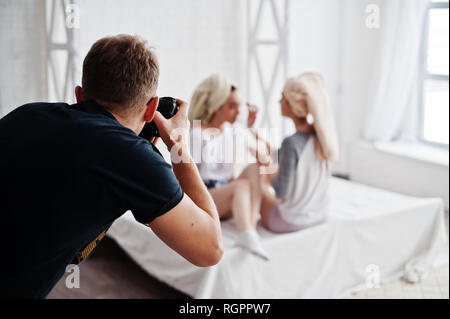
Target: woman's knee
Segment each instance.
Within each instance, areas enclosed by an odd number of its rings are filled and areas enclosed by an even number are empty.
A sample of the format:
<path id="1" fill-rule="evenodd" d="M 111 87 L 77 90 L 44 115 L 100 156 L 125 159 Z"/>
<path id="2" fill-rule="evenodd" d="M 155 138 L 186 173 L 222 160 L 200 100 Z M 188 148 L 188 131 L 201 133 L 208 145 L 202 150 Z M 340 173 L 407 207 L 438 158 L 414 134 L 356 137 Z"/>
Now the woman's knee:
<path id="1" fill-rule="evenodd" d="M 234 180 L 235 185 L 234 190 L 234 194 L 239 193 L 244 193 L 246 192 L 250 194 L 251 186 L 251 184 L 249 180 L 245 179 Z"/>

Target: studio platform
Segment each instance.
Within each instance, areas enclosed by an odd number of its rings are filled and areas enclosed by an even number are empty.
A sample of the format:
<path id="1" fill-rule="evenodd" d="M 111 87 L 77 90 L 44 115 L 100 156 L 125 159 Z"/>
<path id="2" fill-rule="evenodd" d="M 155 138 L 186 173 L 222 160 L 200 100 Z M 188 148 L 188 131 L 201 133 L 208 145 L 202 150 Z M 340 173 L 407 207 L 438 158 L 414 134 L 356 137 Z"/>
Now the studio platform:
<path id="1" fill-rule="evenodd" d="M 332 207 L 328 223 L 291 234 L 274 234 L 262 228 L 258 228 L 265 249 L 269 255 L 270 261 L 265 261 L 233 245 L 236 232 L 233 221 L 222 222 L 225 252 L 219 264 L 208 268 L 200 268 L 191 264 L 168 247 L 147 227 L 135 221 L 130 211 L 112 225 L 107 235 L 114 239 L 140 266 L 152 276 L 194 298 L 340 298 L 357 291 L 403 277 L 413 282 L 424 278 L 431 267 L 448 263 L 448 239 L 445 227 L 443 201 L 437 198 L 421 198 L 406 196 L 339 179 L 333 178 L 331 183 Z"/>

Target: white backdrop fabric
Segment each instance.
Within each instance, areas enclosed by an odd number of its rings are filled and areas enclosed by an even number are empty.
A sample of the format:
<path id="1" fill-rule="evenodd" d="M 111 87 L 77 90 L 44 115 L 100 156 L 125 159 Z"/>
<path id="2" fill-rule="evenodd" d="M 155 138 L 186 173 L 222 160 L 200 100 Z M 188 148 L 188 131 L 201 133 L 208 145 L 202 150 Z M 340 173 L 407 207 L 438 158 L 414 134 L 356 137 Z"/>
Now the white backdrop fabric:
<path id="1" fill-rule="evenodd" d="M 232 245 L 236 232 L 232 221 L 223 222 L 223 232 L 225 252 L 219 264 L 208 268 L 199 268 L 191 264 L 168 247 L 148 228 L 136 222 L 129 211 L 113 224 L 108 233 L 146 272 L 171 286 L 195 298 L 339 298 L 377 283 L 381 283 L 405 276 L 411 280 L 417 280 L 425 276 L 430 268 L 448 262 L 448 239 L 445 228 L 443 204 L 441 199 L 433 198 L 426 199 L 406 196 L 334 178 L 331 185 L 333 202 L 330 219 L 326 224 L 302 231 L 288 234 L 274 234 L 259 227 L 264 248 L 269 253 L 270 261 L 266 262 Z"/>

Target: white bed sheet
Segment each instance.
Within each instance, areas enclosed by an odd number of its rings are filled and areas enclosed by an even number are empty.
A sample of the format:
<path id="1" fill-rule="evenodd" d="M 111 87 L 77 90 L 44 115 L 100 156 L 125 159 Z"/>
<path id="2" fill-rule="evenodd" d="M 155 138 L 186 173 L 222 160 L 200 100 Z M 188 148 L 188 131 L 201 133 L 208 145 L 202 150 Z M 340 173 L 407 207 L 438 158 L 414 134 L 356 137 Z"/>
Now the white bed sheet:
<path id="1" fill-rule="evenodd" d="M 201 268 L 192 265 L 160 241 L 150 229 L 136 222 L 130 212 L 118 219 L 107 233 L 148 273 L 171 286 L 195 298 L 330 298 L 343 297 L 351 292 L 366 288 L 367 284 L 382 283 L 402 276 L 423 278 L 431 267 L 448 262 L 448 239 L 445 228 L 443 200 L 436 198 L 420 198 L 405 196 L 342 180 L 333 178 L 331 188 L 333 203 L 329 221 L 323 225 L 295 233 L 277 235 L 259 227 L 263 245 L 270 257 L 270 261 L 266 262 L 232 245 L 236 232 L 232 221 L 223 222 L 223 232 L 225 252 L 219 264 L 208 268 Z"/>

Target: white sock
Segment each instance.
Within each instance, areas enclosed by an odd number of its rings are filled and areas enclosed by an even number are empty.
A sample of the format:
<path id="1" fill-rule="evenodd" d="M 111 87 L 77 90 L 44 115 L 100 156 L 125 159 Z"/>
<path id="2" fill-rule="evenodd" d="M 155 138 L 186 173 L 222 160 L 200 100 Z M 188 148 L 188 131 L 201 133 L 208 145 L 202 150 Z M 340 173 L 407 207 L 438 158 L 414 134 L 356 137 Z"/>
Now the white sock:
<path id="1" fill-rule="evenodd" d="M 240 233 L 236 241 L 236 245 L 249 251 L 250 252 L 267 261 L 269 260 L 267 253 L 266 253 L 261 244 L 259 236 L 256 230 L 254 229 L 250 229 Z"/>

